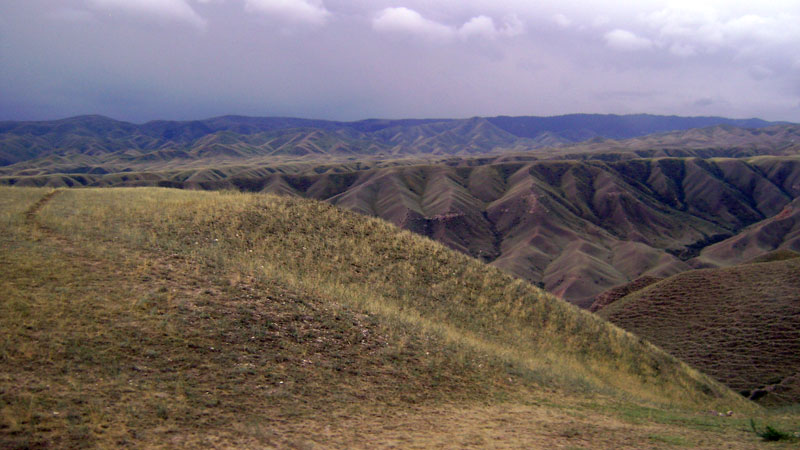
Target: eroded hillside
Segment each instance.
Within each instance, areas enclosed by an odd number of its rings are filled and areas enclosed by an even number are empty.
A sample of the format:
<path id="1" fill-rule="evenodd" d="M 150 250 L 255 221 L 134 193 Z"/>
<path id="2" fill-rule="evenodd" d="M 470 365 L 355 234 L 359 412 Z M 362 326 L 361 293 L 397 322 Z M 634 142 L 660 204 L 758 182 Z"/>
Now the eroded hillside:
<path id="1" fill-rule="evenodd" d="M 747 159 L 658 158 L 617 161 L 522 161 L 498 162 L 493 159 L 478 164 L 400 165 L 378 168 L 343 166 L 320 173 L 302 174 L 275 171 L 257 167 L 238 169 L 205 169 L 174 172 L 72 176 L 74 183 L 93 185 L 162 185 L 199 189 L 239 189 L 318 199 L 364 214 L 383 218 L 401 227 L 434 238 L 448 246 L 492 264 L 536 284 L 583 307 L 588 307 L 598 293 L 642 276 L 664 277 L 707 264 L 725 243 L 708 246 L 735 236 L 754 223 L 774 220 L 786 225 L 793 215 L 791 204 L 800 194 L 800 159 L 785 157 L 760 157 Z M 762 245 L 747 253 L 748 257 L 761 249 Z"/>
<path id="2" fill-rule="evenodd" d="M 781 249 L 758 262 L 716 269 L 695 270 L 679 274 L 635 291 L 598 310 L 598 314 L 616 324 L 655 343 L 666 350 L 725 383 L 745 396 L 766 405 L 791 405 L 800 402 L 800 287 L 800 254 Z"/>

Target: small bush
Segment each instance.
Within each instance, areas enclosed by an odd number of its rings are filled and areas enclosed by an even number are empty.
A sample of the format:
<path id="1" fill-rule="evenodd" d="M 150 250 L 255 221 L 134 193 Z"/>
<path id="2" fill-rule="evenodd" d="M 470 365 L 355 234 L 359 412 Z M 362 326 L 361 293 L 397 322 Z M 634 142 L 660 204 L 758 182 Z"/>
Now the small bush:
<path id="1" fill-rule="evenodd" d="M 759 430 L 756 426 L 755 422 L 752 418 L 750 422 L 754 433 L 766 441 L 772 441 L 789 440 L 793 439 L 792 434 L 781 431 L 776 429 L 769 425 L 765 426 L 764 430 Z"/>

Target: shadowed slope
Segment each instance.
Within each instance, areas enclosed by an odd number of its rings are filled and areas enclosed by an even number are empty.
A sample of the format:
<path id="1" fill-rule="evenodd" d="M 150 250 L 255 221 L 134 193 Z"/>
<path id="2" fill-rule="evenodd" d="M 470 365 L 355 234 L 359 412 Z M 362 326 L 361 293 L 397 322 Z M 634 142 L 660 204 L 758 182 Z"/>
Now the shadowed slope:
<path id="1" fill-rule="evenodd" d="M 800 258 L 783 259 L 777 256 L 774 261 L 717 269 L 695 270 L 679 274 L 636 291 L 599 310 L 600 316 L 656 344 L 753 399 L 767 405 L 785 405 L 800 402 L 800 275 Z"/>
<path id="2" fill-rule="evenodd" d="M 704 249 L 696 260 L 697 265 L 702 265 L 716 267 L 741 263 L 776 250 L 800 251 L 800 199 L 796 199 L 787 205 L 777 214 L 767 219 L 754 224 L 735 236 Z"/>

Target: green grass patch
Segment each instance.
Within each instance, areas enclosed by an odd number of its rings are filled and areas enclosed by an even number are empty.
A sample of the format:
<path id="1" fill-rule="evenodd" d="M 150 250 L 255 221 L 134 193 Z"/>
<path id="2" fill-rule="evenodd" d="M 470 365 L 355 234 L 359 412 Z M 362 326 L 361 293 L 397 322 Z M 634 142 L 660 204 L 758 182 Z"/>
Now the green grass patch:
<path id="1" fill-rule="evenodd" d="M 664 443 L 675 446 L 690 446 L 693 444 L 688 440 L 681 436 L 677 436 L 657 434 L 649 435 L 649 439 L 654 442 L 660 443 Z"/>
<path id="2" fill-rule="evenodd" d="M 792 441 L 797 440 L 798 436 L 794 434 L 780 430 L 768 424 L 764 425 L 764 428 L 757 427 L 755 420 L 751 419 L 750 424 L 752 431 L 764 441 Z"/>

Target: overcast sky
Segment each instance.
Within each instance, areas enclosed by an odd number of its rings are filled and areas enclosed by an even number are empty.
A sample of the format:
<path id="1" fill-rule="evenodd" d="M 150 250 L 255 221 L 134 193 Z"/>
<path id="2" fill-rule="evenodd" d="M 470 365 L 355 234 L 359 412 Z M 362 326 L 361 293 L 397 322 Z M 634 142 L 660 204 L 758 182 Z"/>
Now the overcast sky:
<path id="1" fill-rule="evenodd" d="M 198 119 L 227 114 L 334 119 L 452 117 L 507 115 L 553 115 L 569 113 L 639 113 L 749 117 L 800 122 L 800 1 L 607 1 L 441 0 L 435 1 L 329 0 L 0 0 L 0 119 L 51 119 L 83 114 L 100 114 L 137 123 L 153 119 Z"/>

